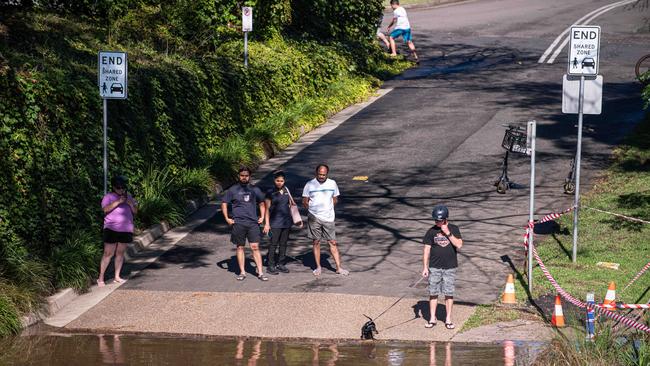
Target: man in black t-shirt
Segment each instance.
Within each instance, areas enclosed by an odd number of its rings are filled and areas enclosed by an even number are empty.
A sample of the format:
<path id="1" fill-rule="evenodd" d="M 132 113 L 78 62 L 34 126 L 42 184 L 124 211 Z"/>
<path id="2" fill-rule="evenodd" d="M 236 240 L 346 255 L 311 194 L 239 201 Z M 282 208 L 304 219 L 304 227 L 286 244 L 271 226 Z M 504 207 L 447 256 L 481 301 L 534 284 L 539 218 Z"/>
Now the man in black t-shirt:
<path id="1" fill-rule="evenodd" d="M 425 328 L 431 328 L 436 325 L 436 312 L 438 295 L 442 293 L 445 297 L 446 313 L 445 327 L 450 330 L 455 328 L 451 318 L 456 270 L 458 266 L 457 257 L 457 250 L 462 247 L 463 242 L 459 228 L 455 225 L 448 223 L 449 210 L 443 205 L 436 205 L 431 213 L 435 224 L 426 233 L 423 240 L 424 245 L 423 256 L 423 277 L 428 277 L 429 287 L 429 301 L 431 317 L 429 322 L 425 324 Z"/>
<path id="2" fill-rule="evenodd" d="M 245 267 L 245 257 L 244 248 L 247 238 L 250 245 L 256 266 L 258 278 L 263 281 L 269 280 L 264 274 L 262 268 L 262 258 L 259 249 L 259 245 L 261 237 L 259 224 L 262 224 L 265 213 L 264 196 L 260 189 L 250 184 L 250 170 L 245 167 L 239 168 L 239 183 L 234 185 L 227 190 L 222 198 L 221 209 L 226 222 L 232 227 L 231 242 L 237 246 L 236 253 L 238 263 L 240 270 L 237 280 L 244 280 L 246 276 Z M 228 204 L 232 204 L 232 218 L 228 215 Z M 261 213 L 259 217 L 257 211 L 258 207 Z"/>

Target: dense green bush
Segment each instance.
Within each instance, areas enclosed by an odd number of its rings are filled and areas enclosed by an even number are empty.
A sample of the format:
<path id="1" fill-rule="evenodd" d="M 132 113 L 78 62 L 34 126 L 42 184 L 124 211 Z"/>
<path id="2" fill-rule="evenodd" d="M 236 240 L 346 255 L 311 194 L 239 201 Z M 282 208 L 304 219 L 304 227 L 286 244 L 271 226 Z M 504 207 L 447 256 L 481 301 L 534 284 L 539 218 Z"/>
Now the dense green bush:
<path id="1" fill-rule="evenodd" d="M 95 232 L 78 230 L 70 235 L 63 244 L 54 248 L 50 261 L 56 288 L 63 288 L 70 287 L 80 290 L 86 289 L 90 281 L 96 277 L 98 273 L 98 264 L 103 251 L 99 231 Z"/>
<path id="2" fill-rule="evenodd" d="M 293 18 L 291 29 L 296 32 L 309 34 L 318 39 L 353 41 L 357 42 L 374 36 L 383 10 L 383 2 L 379 0 L 347 1 L 328 0 L 293 0 L 292 4 Z"/>

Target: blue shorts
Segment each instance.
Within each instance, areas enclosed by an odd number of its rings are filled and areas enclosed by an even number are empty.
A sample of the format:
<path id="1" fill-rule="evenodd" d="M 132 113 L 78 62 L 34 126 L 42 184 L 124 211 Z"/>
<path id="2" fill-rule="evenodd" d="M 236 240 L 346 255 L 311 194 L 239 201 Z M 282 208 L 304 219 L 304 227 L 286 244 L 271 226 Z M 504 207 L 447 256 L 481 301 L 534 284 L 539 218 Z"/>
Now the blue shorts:
<path id="1" fill-rule="evenodd" d="M 393 39 L 396 39 L 402 36 L 405 43 L 411 41 L 412 41 L 411 31 L 410 27 L 409 29 L 396 29 L 391 32 L 390 35 Z"/>

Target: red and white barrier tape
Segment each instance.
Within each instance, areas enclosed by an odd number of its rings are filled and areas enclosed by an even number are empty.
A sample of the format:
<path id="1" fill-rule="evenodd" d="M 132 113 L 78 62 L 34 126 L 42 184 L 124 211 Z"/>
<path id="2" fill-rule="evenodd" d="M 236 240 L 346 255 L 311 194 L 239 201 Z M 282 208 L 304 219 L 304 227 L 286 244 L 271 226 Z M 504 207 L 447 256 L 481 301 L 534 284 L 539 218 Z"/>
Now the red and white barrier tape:
<path id="1" fill-rule="evenodd" d="M 642 275 L 650 268 L 650 262 L 648 262 L 639 272 L 623 289 L 623 291 L 625 290 L 631 285 Z"/>
<path id="2" fill-rule="evenodd" d="M 603 308 L 607 308 L 628 309 L 650 309 L 650 304 L 618 304 L 614 305 L 596 305 Z"/>
<path id="3" fill-rule="evenodd" d="M 560 286 L 550 273 L 539 256 L 534 245 L 532 247 L 534 256 L 546 278 L 547 278 L 558 294 L 559 294 L 566 300 L 576 306 L 581 308 L 585 308 L 618 321 L 629 327 L 637 329 L 645 332 L 650 333 L 650 327 L 636 321 L 612 312 L 599 306 L 585 303 L 573 297 L 563 289 Z M 553 220 L 573 210 L 573 207 L 560 213 L 552 213 L 545 216 L 538 222 L 540 223 Z M 529 222 L 524 239 L 524 245 L 528 248 L 528 235 L 532 233 L 532 229 L 535 223 Z"/>

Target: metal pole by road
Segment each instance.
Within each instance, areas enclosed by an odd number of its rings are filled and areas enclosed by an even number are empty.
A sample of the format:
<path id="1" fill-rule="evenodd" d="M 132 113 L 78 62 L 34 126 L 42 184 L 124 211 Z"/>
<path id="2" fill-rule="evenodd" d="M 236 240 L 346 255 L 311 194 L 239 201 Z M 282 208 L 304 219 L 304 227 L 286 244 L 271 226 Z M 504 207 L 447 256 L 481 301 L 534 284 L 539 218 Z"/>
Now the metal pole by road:
<path id="1" fill-rule="evenodd" d="M 580 186 L 581 149 L 582 140 L 583 118 L 584 89 L 585 85 L 585 78 L 583 74 L 580 78 L 580 88 L 578 106 L 578 136 L 575 163 L 575 186 L 574 209 L 573 232 L 572 263 L 576 263 L 577 257 L 578 230 L 579 218 Z"/>
<path id="2" fill-rule="evenodd" d="M 247 38 L 248 33 L 246 30 L 244 33 L 244 63 L 245 67 L 248 67 L 248 36 Z"/>
<path id="3" fill-rule="evenodd" d="M 107 193 L 107 187 L 108 169 L 107 146 L 107 99 L 103 97 L 103 185 L 104 195 L 108 194 Z"/>
<path id="4" fill-rule="evenodd" d="M 535 186 L 535 172 L 536 126 L 536 121 L 528 121 L 528 128 L 530 136 L 531 146 L 531 164 L 530 187 L 529 222 L 534 222 L 534 208 Z M 532 293 L 533 281 L 533 277 L 532 273 L 533 267 L 533 249 L 534 227 L 530 231 L 528 242 L 528 268 L 527 272 L 528 276 L 528 288 L 530 293 Z"/>

